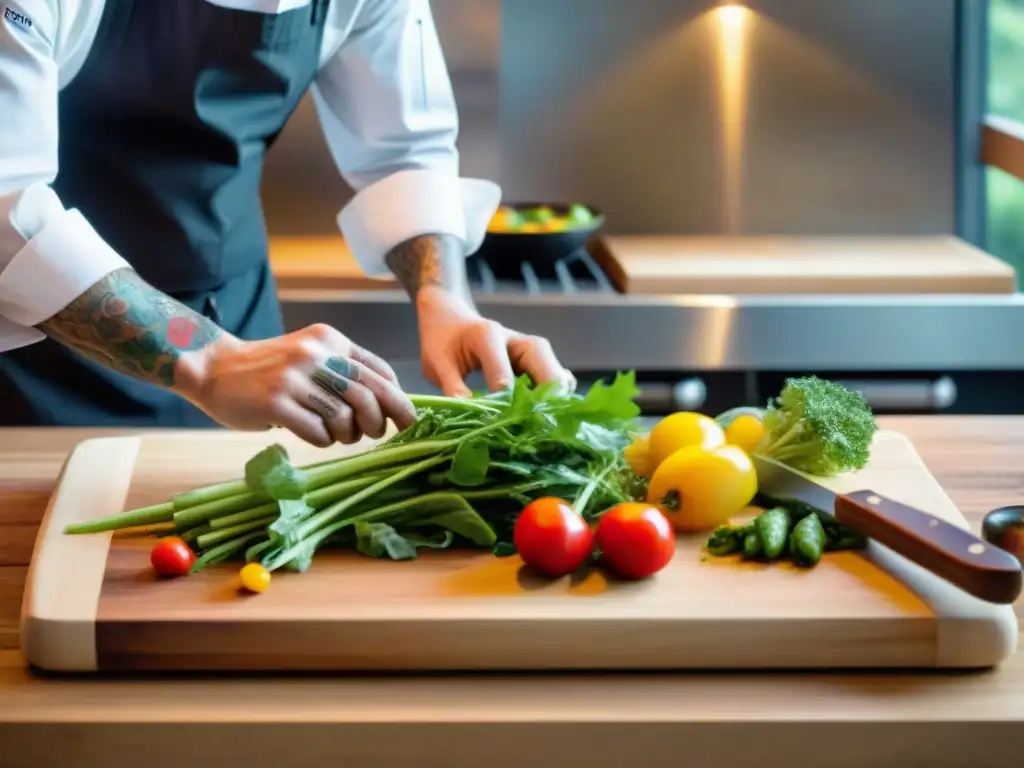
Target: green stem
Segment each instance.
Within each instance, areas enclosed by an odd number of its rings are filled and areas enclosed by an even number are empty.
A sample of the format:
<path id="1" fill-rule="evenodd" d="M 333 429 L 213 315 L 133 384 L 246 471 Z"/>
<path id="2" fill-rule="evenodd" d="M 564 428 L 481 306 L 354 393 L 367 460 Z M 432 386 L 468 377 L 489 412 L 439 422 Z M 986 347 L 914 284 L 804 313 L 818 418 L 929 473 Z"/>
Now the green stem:
<path id="1" fill-rule="evenodd" d="M 211 521 L 216 518 L 234 513 L 251 509 L 256 506 L 264 504 L 272 499 L 266 494 L 243 493 L 235 496 L 215 500 L 174 512 L 174 521 L 180 530 Z"/>
<path id="2" fill-rule="evenodd" d="M 313 552 L 328 538 L 344 528 L 363 521 L 385 519 L 399 511 L 403 511 L 415 503 L 421 503 L 436 498 L 446 498 L 454 495 L 446 492 L 437 492 L 407 499 L 388 505 L 338 519 L 312 533 L 293 546 L 279 553 L 262 564 L 269 570 L 273 571 L 285 565 L 309 547 Z M 434 511 L 427 514 L 436 514 Z"/>
<path id="3" fill-rule="evenodd" d="M 268 539 L 263 541 L 259 542 L 247 549 L 244 557 L 245 557 L 246 562 L 253 562 L 257 560 L 259 555 L 273 546 L 273 542 Z"/>
<path id="4" fill-rule="evenodd" d="M 305 520 L 296 530 L 295 535 L 297 540 L 301 541 L 323 526 L 330 523 L 346 510 L 390 486 L 440 463 L 450 458 L 448 454 L 443 454 L 411 465 L 336 503 L 327 507 L 321 511 Z"/>
<path id="5" fill-rule="evenodd" d="M 277 519 L 277 515 L 271 515 L 231 527 L 202 534 L 197 539 L 197 545 L 201 550 L 205 550 L 220 543 L 231 539 L 239 535 L 263 528 L 271 524 Z"/>
<path id="6" fill-rule="evenodd" d="M 798 419 L 791 428 L 776 439 L 773 440 L 770 433 L 766 434 L 757 447 L 754 452 L 769 458 L 773 458 L 776 451 L 792 442 L 799 437 L 802 431 L 802 422 Z"/>
<path id="7" fill-rule="evenodd" d="M 172 502 L 176 511 L 182 510 L 246 493 L 250 490 L 244 480 L 235 480 L 206 487 L 183 492 L 172 497 Z"/>
<path id="8" fill-rule="evenodd" d="M 456 398 L 443 396 L 425 395 L 409 395 L 410 399 L 416 409 L 429 408 L 459 411 L 493 415 L 500 412 L 499 408 L 489 403 L 484 402 L 478 399 L 464 398 Z"/>
<path id="9" fill-rule="evenodd" d="M 144 507 L 99 519 L 71 524 L 64 529 L 65 534 L 84 534 L 106 532 L 118 529 L 150 525 L 172 521 L 174 510 L 173 506 L 170 502 Z"/>
<path id="10" fill-rule="evenodd" d="M 209 528 L 216 531 L 226 529 L 257 519 L 268 516 L 277 516 L 279 512 L 279 505 L 275 502 L 270 504 L 266 504 L 236 513 L 213 519 L 209 521 Z"/>
<path id="11" fill-rule="evenodd" d="M 192 569 L 195 572 L 205 567 L 225 560 L 243 548 L 250 542 L 265 535 L 261 530 L 250 534 L 244 535 L 221 544 L 203 553 L 196 561 Z"/>
<path id="12" fill-rule="evenodd" d="M 197 540 L 202 535 L 210 532 L 211 528 L 209 524 L 203 524 L 190 529 L 180 534 L 180 538 L 187 543 L 190 543 Z"/>
<path id="13" fill-rule="evenodd" d="M 579 495 L 574 503 L 573 507 L 578 514 L 583 516 L 586 508 L 586 505 L 597 488 L 603 484 L 604 478 L 615 465 L 610 465 L 601 472 L 590 480 Z"/>

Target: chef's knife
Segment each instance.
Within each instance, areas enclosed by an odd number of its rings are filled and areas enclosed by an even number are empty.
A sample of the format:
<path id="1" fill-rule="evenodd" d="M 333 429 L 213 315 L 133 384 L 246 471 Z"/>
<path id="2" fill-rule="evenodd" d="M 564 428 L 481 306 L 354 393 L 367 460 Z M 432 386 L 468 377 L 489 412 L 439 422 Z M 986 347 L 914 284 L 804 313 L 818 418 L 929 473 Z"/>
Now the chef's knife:
<path id="1" fill-rule="evenodd" d="M 759 492 L 783 504 L 788 500 L 795 500 L 829 515 L 969 593 L 988 602 L 1006 604 L 1014 602 L 1022 591 L 1022 565 L 1015 556 L 984 541 L 970 532 L 928 513 L 889 499 L 871 490 L 838 494 L 781 463 L 755 455 L 753 459 L 757 474 Z"/>

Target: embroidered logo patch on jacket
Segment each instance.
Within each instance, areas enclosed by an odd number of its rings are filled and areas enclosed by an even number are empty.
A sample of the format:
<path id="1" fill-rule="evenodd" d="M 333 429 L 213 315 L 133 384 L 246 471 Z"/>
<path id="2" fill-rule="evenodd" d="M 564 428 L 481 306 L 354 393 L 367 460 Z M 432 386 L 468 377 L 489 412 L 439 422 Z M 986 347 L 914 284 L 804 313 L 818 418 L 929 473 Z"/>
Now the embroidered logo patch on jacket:
<path id="1" fill-rule="evenodd" d="M 25 14 L 15 10 L 9 6 L 5 6 L 4 13 L 4 21 L 14 26 L 26 31 L 31 30 L 33 23 L 31 19 Z"/>

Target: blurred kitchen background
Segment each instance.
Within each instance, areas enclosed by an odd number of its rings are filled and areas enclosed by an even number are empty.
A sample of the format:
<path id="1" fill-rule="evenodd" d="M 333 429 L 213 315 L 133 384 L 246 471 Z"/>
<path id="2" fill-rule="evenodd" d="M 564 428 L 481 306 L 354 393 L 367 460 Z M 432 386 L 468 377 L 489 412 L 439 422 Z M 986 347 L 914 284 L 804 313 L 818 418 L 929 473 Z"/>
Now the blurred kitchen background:
<path id="1" fill-rule="evenodd" d="M 1024 182 L 978 160 L 981 125 L 988 113 L 1024 122 L 1024 0 L 752 0 L 737 7 L 697 0 L 432 0 L 460 110 L 462 173 L 498 180 L 508 200 L 582 201 L 606 213 L 604 233 L 635 249 L 638 236 L 706 236 L 742 249 L 748 241 L 735 237 L 768 235 L 804 238 L 936 238 L 935 266 L 976 247 L 1016 269 L 1024 268 Z M 861 383 L 882 409 L 898 411 L 1024 412 L 1024 308 L 1013 277 L 1000 282 L 999 268 L 981 261 L 986 287 L 951 288 L 892 293 L 883 270 L 877 295 L 861 289 L 849 295 L 726 294 L 621 295 L 577 290 L 493 292 L 479 299 L 488 313 L 512 325 L 552 337 L 560 353 L 585 380 L 626 366 L 641 369 L 653 409 L 686 406 L 711 410 L 763 399 L 785 375 L 814 371 Z M 263 191 L 274 242 L 332 251 L 336 213 L 351 195 L 332 163 L 308 99 L 269 155 Z M 397 361 L 418 386 L 413 316 L 391 286 L 324 288 L 314 277 L 293 290 L 281 280 L 290 325 L 324 319 Z M 822 248 L 821 259 L 842 258 L 843 248 Z M 910 239 L 916 258 L 933 242 Z"/>

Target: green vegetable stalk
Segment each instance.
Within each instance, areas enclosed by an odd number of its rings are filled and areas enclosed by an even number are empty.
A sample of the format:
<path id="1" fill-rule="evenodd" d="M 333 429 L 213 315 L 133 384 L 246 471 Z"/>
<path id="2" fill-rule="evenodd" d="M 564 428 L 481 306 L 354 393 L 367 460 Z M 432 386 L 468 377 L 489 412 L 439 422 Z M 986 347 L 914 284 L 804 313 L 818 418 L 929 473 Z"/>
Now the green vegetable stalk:
<path id="1" fill-rule="evenodd" d="M 370 451 L 295 468 L 283 447 L 273 444 L 247 462 L 243 479 L 181 493 L 165 503 L 67 527 L 67 533 L 93 533 L 152 523 L 170 525 L 198 551 L 197 569 L 239 556 L 272 569 L 306 570 L 320 546 L 353 547 L 367 556 L 408 559 L 423 549 L 441 549 L 460 543 L 507 552 L 516 515 L 527 502 L 548 494 L 575 501 L 577 510 L 591 520 L 615 503 L 644 498 L 644 482 L 629 469 L 621 453 L 636 429 L 635 375 L 619 373 L 610 384 L 598 383 L 585 395 L 562 393 L 554 384 L 532 387 L 524 376 L 504 391 L 463 399 L 434 396 L 413 396 L 419 417 L 413 425 Z"/>

